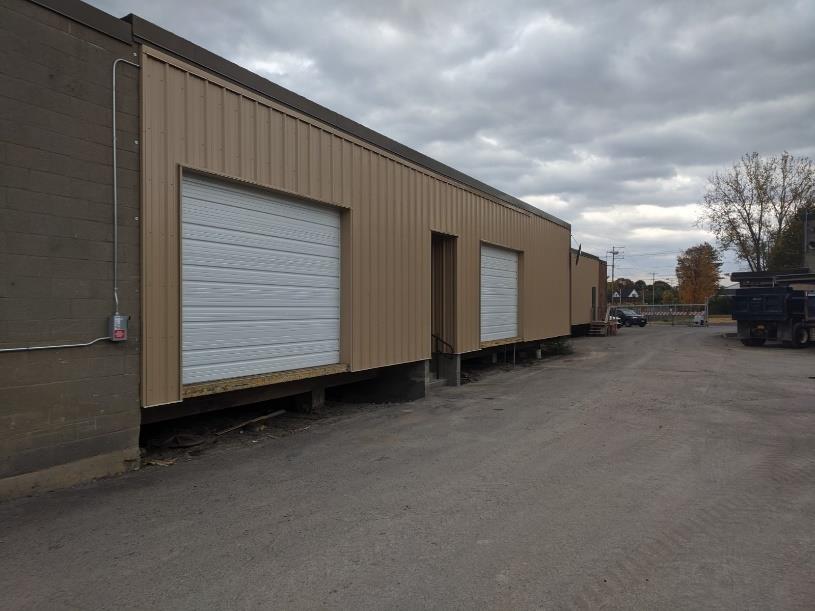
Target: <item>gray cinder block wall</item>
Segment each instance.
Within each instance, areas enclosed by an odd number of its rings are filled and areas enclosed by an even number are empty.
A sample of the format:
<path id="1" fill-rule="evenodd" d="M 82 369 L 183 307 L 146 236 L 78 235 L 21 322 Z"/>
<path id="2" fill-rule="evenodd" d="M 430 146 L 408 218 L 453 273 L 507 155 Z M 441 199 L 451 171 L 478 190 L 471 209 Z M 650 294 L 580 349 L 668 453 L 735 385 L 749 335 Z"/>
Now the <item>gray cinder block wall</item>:
<path id="1" fill-rule="evenodd" d="M 0 348 L 87 341 L 107 334 L 107 318 L 113 310 L 112 287 L 113 230 L 111 140 L 111 65 L 115 58 L 133 59 L 133 45 L 25 0 L 0 0 L 0 303 Z M 131 315 L 129 341 L 118 345 L 105 341 L 89 347 L 0 354 L 0 498 L 122 472 L 138 460 L 139 409 L 139 216 L 138 70 L 120 66 L 118 87 L 120 240 L 119 251 L 120 311 Z M 112 20 L 114 35 L 119 23 Z"/>

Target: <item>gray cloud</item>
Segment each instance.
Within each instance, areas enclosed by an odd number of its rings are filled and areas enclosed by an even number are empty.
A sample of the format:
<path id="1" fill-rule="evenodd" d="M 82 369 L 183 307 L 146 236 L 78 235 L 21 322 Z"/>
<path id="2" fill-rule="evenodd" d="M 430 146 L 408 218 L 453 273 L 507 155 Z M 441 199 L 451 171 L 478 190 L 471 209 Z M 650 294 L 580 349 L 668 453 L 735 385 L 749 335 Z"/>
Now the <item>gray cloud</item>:
<path id="1" fill-rule="evenodd" d="M 428 0 L 320 2 L 166 2 L 159 0 L 92 0 L 98 7 L 120 16 L 132 11 L 310 98 L 497 187 L 528 200 L 572 222 L 577 242 L 601 256 L 612 243 L 625 244 L 631 256 L 623 268 L 628 276 L 671 275 L 675 252 L 709 237 L 694 226 L 693 204 L 701 200 L 706 176 L 752 150 L 770 154 L 786 150 L 815 157 L 815 3 L 804 1 L 715 0 L 662 3 L 635 1 L 576 3 L 567 0 L 496 2 L 481 0 L 451 3 Z M 652 252 L 669 252 L 659 256 L 635 256 Z M 725 270 L 736 269 L 731 258 Z"/>

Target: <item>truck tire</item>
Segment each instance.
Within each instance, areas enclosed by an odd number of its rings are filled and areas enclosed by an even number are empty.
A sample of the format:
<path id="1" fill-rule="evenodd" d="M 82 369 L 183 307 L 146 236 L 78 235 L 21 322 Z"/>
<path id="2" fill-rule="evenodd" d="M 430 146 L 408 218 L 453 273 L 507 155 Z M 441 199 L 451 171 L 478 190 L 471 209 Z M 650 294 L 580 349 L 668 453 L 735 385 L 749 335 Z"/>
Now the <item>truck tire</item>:
<path id="1" fill-rule="evenodd" d="M 741 341 L 743 345 L 750 347 L 758 347 L 763 346 L 766 340 L 763 338 L 749 338 L 747 339 L 742 339 Z"/>
<path id="2" fill-rule="evenodd" d="M 797 323 L 792 328 L 791 335 L 792 337 L 791 346 L 795 348 L 801 348 L 806 346 L 809 340 L 809 333 L 806 327 L 801 323 Z"/>

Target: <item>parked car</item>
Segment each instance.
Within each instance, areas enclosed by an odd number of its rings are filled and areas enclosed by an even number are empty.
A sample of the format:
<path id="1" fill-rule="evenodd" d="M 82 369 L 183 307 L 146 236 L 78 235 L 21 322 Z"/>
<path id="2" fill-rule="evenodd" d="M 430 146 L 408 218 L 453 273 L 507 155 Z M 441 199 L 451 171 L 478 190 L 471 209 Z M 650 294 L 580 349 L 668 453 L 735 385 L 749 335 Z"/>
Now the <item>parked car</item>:
<path id="1" fill-rule="evenodd" d="M 647 319 L 633 310 L 626 308 L 614 308 L 610 313 L 611 315 L 616 316 L 619 320 L 620 325 L 628 327 L 635 325 L 642 327 L 646 326 L 647 322 Z"/>

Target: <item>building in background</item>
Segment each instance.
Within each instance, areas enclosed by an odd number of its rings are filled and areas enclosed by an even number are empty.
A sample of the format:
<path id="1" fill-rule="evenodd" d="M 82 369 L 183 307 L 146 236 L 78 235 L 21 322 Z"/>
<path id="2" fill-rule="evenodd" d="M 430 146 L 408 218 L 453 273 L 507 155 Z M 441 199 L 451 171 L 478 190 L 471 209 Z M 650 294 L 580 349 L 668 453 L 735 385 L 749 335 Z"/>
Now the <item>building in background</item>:
<path id="1" fill-rule="evenodd" d="M 607 273 L 606 268 L 606 262 L 591 254 L 571 249 L 570 257 L 571 273 L 571 334 L 576 335 L 585 335 L 589 331 L 592 321 L 604 320 L 607 305 L 606 300 Z"/>

